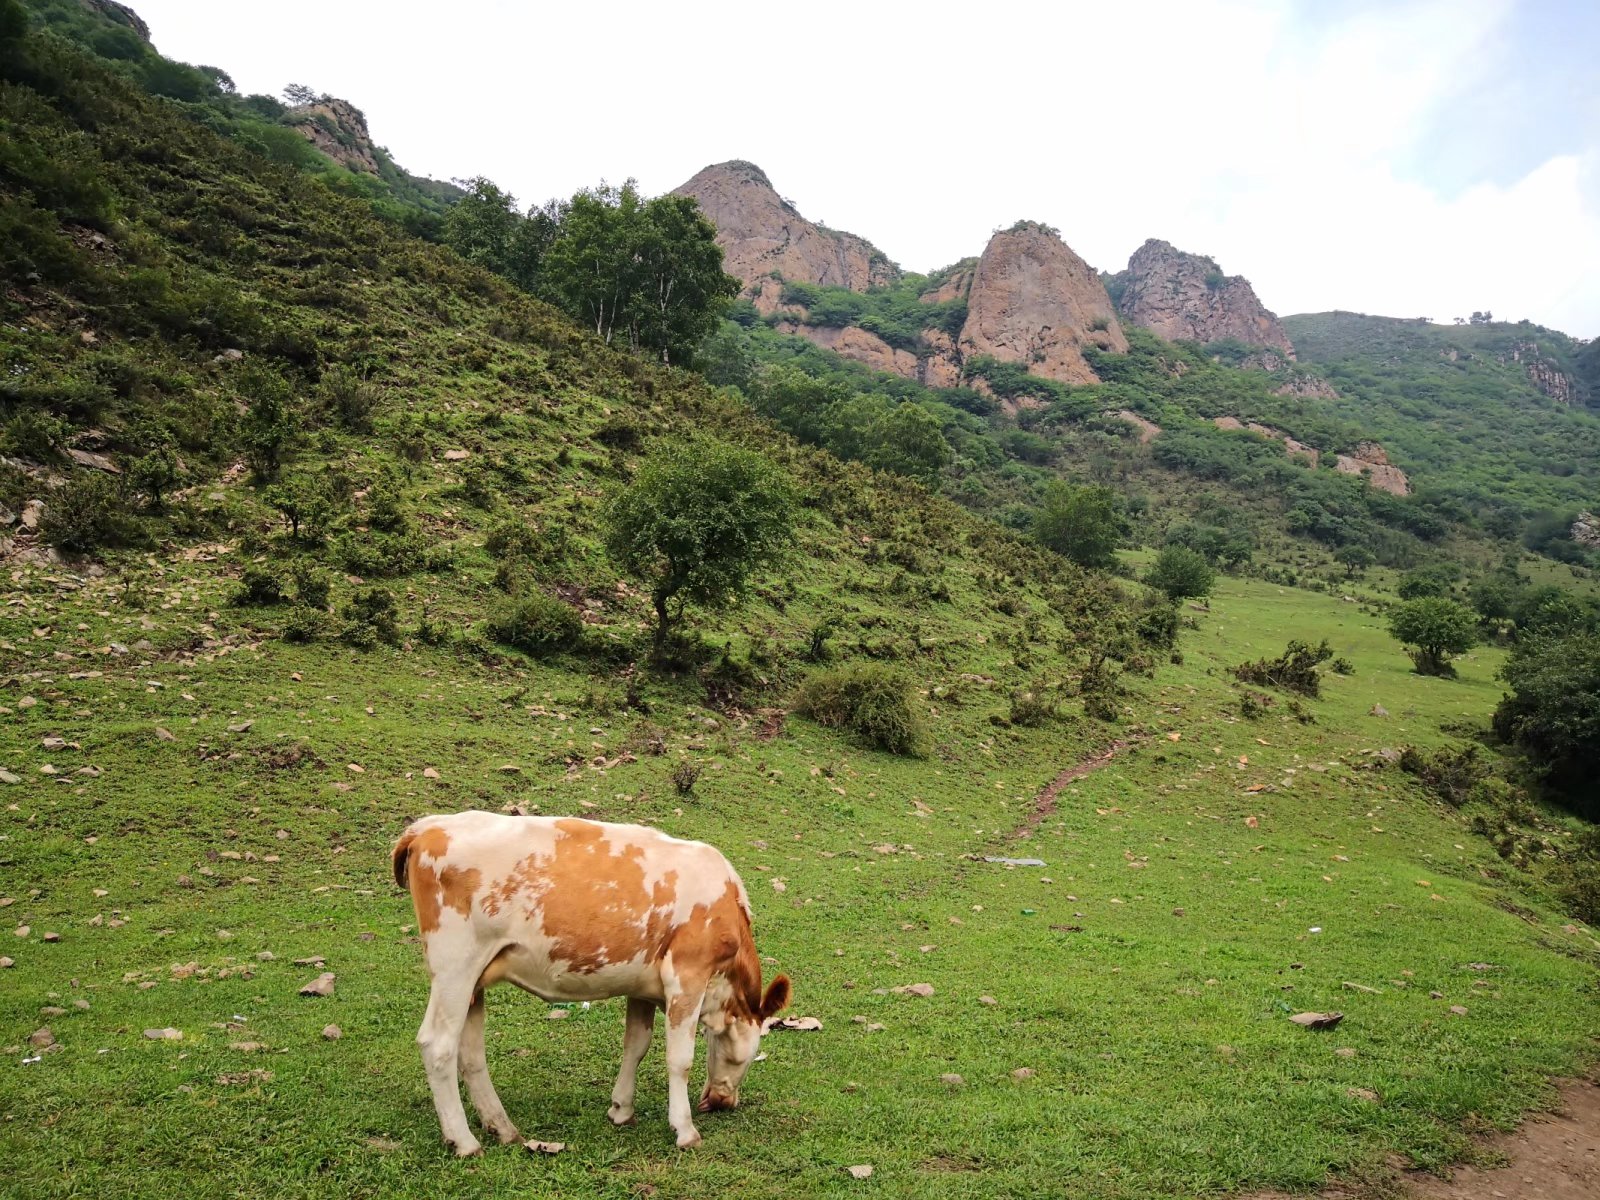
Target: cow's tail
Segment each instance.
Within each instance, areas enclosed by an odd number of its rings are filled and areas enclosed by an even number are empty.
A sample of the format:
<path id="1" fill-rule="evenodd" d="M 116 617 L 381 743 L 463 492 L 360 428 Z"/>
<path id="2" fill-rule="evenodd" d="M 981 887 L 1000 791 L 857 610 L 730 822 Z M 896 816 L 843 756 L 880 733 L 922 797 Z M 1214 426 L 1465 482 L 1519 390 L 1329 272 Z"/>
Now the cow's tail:
<path id="1" fill-rule="evenodd" d="M 392 862 L 393 876 L 396 883 L 401 889 L 408 889 L 408 862 L 412 845 L 416 835 L 414 826 L 410 826 L 402 834 L 392 849 Z"/>

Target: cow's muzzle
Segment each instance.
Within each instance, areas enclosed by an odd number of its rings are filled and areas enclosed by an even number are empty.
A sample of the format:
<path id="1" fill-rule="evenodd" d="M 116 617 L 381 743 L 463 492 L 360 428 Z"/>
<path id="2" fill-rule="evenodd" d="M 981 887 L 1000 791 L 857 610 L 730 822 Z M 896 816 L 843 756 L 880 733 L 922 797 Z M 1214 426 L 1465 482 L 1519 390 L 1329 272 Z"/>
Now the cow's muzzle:
<path id="1" fill-rule="evenodd" d="M 707 1113 L 732 1110 L 736 1108 L 738 1104 L 737 1094 L 728 1094 L 707 1089 L 703 1094 L 697 1106 L 697 1111 Z"/>

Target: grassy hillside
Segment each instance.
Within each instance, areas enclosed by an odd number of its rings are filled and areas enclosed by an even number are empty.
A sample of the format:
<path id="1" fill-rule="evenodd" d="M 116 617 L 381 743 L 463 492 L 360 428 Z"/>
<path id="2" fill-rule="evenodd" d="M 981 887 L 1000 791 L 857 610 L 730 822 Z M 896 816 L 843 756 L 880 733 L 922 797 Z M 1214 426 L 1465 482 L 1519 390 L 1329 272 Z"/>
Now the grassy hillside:
<path id="1" fill-rule="evenodd" d="M 453 1196 L 516 1188 L 537 1194 L 781 1196 L 859 1190 L 844 1168 L 870 1162 L 884 1195 L 1171 1197 L 1382 1176 L 1392 1153 L 1432 1166 L 1468 1151 L 1471 1130 L 1512 1121 L 1593 1055 L 1600 940 L 1561 910 L 1551 884 L 1580 827 L 1529 809 L 1511 838 L 1492 804 L 1446 807 L 1390 762 L 1409 743 L 1430 751 L 1487 716 L 1499 652 L 1468 658 L 1457 682 L 1415 677 L 1371 603 L 1229 579 L 1207 609 L 1185 606 L 1173 648 L 1136 587 L 1077 569 L 893 475 L 873 474 L 792 442 L 699 379 L 613 354 L 561 317 L 332 190 L 212 132 L 58 39 L 0 43 L 0 353 L 12 370 L 0 386 L 0 504 L 16 515 L 42 499 L 45 536 L 95 547 L 65 554 L 12 523 L 0 633 L 0 900 L 10 924 L 0 974 L 0 1147 L 7 1195 Z M 723 847 L 750 884 L 762 954 L 795 978 L 797 1011 L 824 1019 L 820 1034 L 773 1034 L 737 1112 L 704 1121 L 705 1146 L 681 1155 L 666 1130 L 660 1040 L 643 1070 L 639 1125 L 619 1132 L 602 1119 L 622 1021 L 615 1001 L 553 1019 L 537 1000 L 498 992 L 490 999 L 490 1068 L 524 1134 L 569 1144 L 551 1160 L 510 1147 L 465 1164 L 446 1156 L 412 1041 L 427 989 L 408 901 L 389 881 L 387 850 L 408 819 L 429 811 L 511 808 L 649 822 Z M 804 493 L 793 557 L 732 614 L 703 615 L 674 669 L 646 668 L 648 601 L 599 551 L 597 505 L 667 438 L 711 433 L 765 450 Z M 929 735 L 925 758 L 879 754 L 792 711 L 797 683 L 836 662 L 890 664 L 908 676 Z M 1243 690 L 1230 667 L 1326 635 L 1354 673 L 1325 675 L 1321 700 Z M 536 659 L 495 642 L 490 619 L 535 590 L 582 613 L 582 635 L 564 652 Z M 1313 1034 L 1286 1020 L 1302 1008 L 1345 1012 L 1338 1031 Z M 1110 750 L 1115 757 L 1050 794 L 1047 784 Z M 338 976 L 331 998 L 297 994 L 322 969 Z M 75 464 L 72 452 L 107 456 L 120 474 Z M 1047 866 L 1008 868 L 983 856 L 1040 857 Z M 1503 857 L 1474 823 L 1511 839 Z"/>
<path id="2" fill-rule="evenodd" d="M 1316 365 L 1336 386 L 1341 398 L 1328 404 L 1330 414 L 1365 427 L 1414 472 L 1428 490 L 1460 506 L 1492 530 L 1516 532 L 1526 518 L 1542 509 L 1568 510 L 1596 503 L 1595 479 L 1600 475 L 1600 416 L 1585 406 L 1600 401 L 1589 394 L 1583 346 L 1564 334 L 1530 325 L 1505 323 L 1453 326 L 1337 312 L 1290 316 L 1283 321 L 1303 360 Z M 1574 382 L 1570 403 L 1562 404 L 1536 387 L 1528 364 L 1541 363 Z"/>

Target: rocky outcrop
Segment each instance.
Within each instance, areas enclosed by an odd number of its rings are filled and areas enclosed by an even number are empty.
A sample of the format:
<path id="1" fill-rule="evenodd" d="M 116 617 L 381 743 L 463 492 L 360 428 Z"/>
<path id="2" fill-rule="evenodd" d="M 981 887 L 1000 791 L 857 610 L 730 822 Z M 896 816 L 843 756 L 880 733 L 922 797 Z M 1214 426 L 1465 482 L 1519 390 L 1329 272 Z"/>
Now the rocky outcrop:
<path id="1" fill-rule="evenodd" d="M 957 345 L 964 359 L 985 354 L 1001 361 L 1023 363 L 1031 373 L 1070 384 L 1091 384 L 1099 381 L 1082 354 L 1088 346 L 1123 353 L 1129 346 L 1099 276 L 1048 227 L 1023 221 L 1012 229 L 994 234 L 978 263 L 968 293 L 968 315 Z"/>
<path id="2" fill-rule="evenodd" d="M 855 326 L 840 328 L 808 325 L 792 321 L 781 321 L 774 328 L 781 333 L 798 335 L 847 359 L 862 363 L 875 370 L 887 372 L 909 379 L 919 379 L 919 361 L 916 355 L 894 347 L 873 333 Z"/>
<path id="3" fill-rule="evenodd" d="M 717 241 L 724 251 L 724 269 L 745 284 L 745 293 L 768 312 L 777 309 L 775 281 L 767 278 L 775 272 L 790 281 L 842 287 L 862 293 L 872 287 L 891 285 L 899 276 L 898 268 L 872 244 L 854 235 L 831 230 L 807 220 L 775 190 L 764 172 L 752 163 L 736 160 L 706 167 L 673 192 L 693 197 L 717 229 Z"/>
<path id="4" fill-rule="evenodd" d="M 1149 239 L 1133 254 L 1125 271 L 1112 278 L 1119 310 L 1128 320 L 1169 341 L 1195 341 L 1203 344 L 1224 339 L 1275 349 L 1292 362 L 1295 350 L 1275 315 L 1261 304 L 1247 278 L 1224 275 L 1214 259 L 1179 251 L 1164 240 Z"/>
<path id="5" fill-rule="evenodd" d="M 1136 427 L 1138 440 L 1141 445 L 1150 443 L 1163 432 L 1162 427 L 1131 410 L 1124 409 L 1110 412 L 1103 415 L 1116 418 Z"/>
<path id="6" fill-rule="evenodd" d="M 1569 530 L 1571 540 L 1587 548 L 1600 548 L 1600 518 L 1588 510 L 1578 513 Z"/>
<path id="7" fill-rule="evenodd" d="M 1273 440 L 1282 442 L 1287 453 L 1292 457 L 1306 458 L 1314 467 L 1320 462 L 1320 451 L 1289 436 L 1283 431 L 1254 422 L 1243 422 L 1232 416 L 1213 417 L 1213 423 L 1221 430 L 1245 430 Z"/>
<path id="8" fill-rule="evenodd" d="M 1410 495 L 1409 479 L 1402 470 L 1389 464 L 1386 452 L 1380 444 L 1372 441 L 1361 441 L 1354 449 L 1350 455 L 1336 455 L 1335 469 L 1341 473 L 1366 476 L 1371 486 L 1398 496 Z"/>
<path id="9" fill-rule="evenodd" d="M 928 352 L 919 359 L 918 382 L 927 387 L 945 389 L 962 386 L 963 374 L 962 360 L 954 338 L 942 329 L 925 329 L 922 336 Z"/>
<path id="10" fill-rule="evenodd" d="M 293 127 L 311 142 L 314 147 L 351 171 L 376 175 L 379 167 L 363 112 L 345 100 L 325 96 L 316 102 L 291 109 L 287 116 Z"/>
<path id="11" fill-rule="evenodd" d="M 131 30 L 142 40 L 148 44 L 151 40 L 150 30 L 145 21 L 131 8 L 114 0 L 79 0 L 83 7 Z"/>
<path id="12" fill-rule="evenodd" d="M 1557 363 L 1543 354 L 1536 342 L 1526 341 L 1515 344 L 1510 351 L 1495 356 L 1503 364 L 1510 362 L 1521 364 L 1530 383 L 1539 391 L 1562 405 L 1570 405 L 1574 402 L 1575 390 L 1573 380 L 1561 369 Z"/>
<path id="13" fill-rule="evenodd" d="M 1273 389 L 1275 395 L 1297 397 L 1311 399 L 1339 399 L 1339 393 L 1325 378 L 1300 370 L 1295 370 L 1288 373 L 1280 384 Z"/>
<path id="14" fill-rule="evenodd" d="M 922 292 L 918 297 L 922 302 L 932 304 L 968 298 L 978 262 L 978 259 L 964 259 L 939 273 L 943 280 L 936 286 Z"/>

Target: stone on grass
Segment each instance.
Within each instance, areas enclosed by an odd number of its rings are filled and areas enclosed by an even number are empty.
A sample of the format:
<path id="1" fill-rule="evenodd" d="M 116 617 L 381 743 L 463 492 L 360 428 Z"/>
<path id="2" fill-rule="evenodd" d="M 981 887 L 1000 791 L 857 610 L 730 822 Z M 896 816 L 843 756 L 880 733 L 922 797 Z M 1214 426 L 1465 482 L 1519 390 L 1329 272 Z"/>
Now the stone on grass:
<path id="1" fill-rule="evenodd" d="M 300 990 L 300 994 L 306 996 L 327 997 L 333 994 L 336 975 L 330 972 L 323 972 L 317 978 L 306 984 Z"/>

